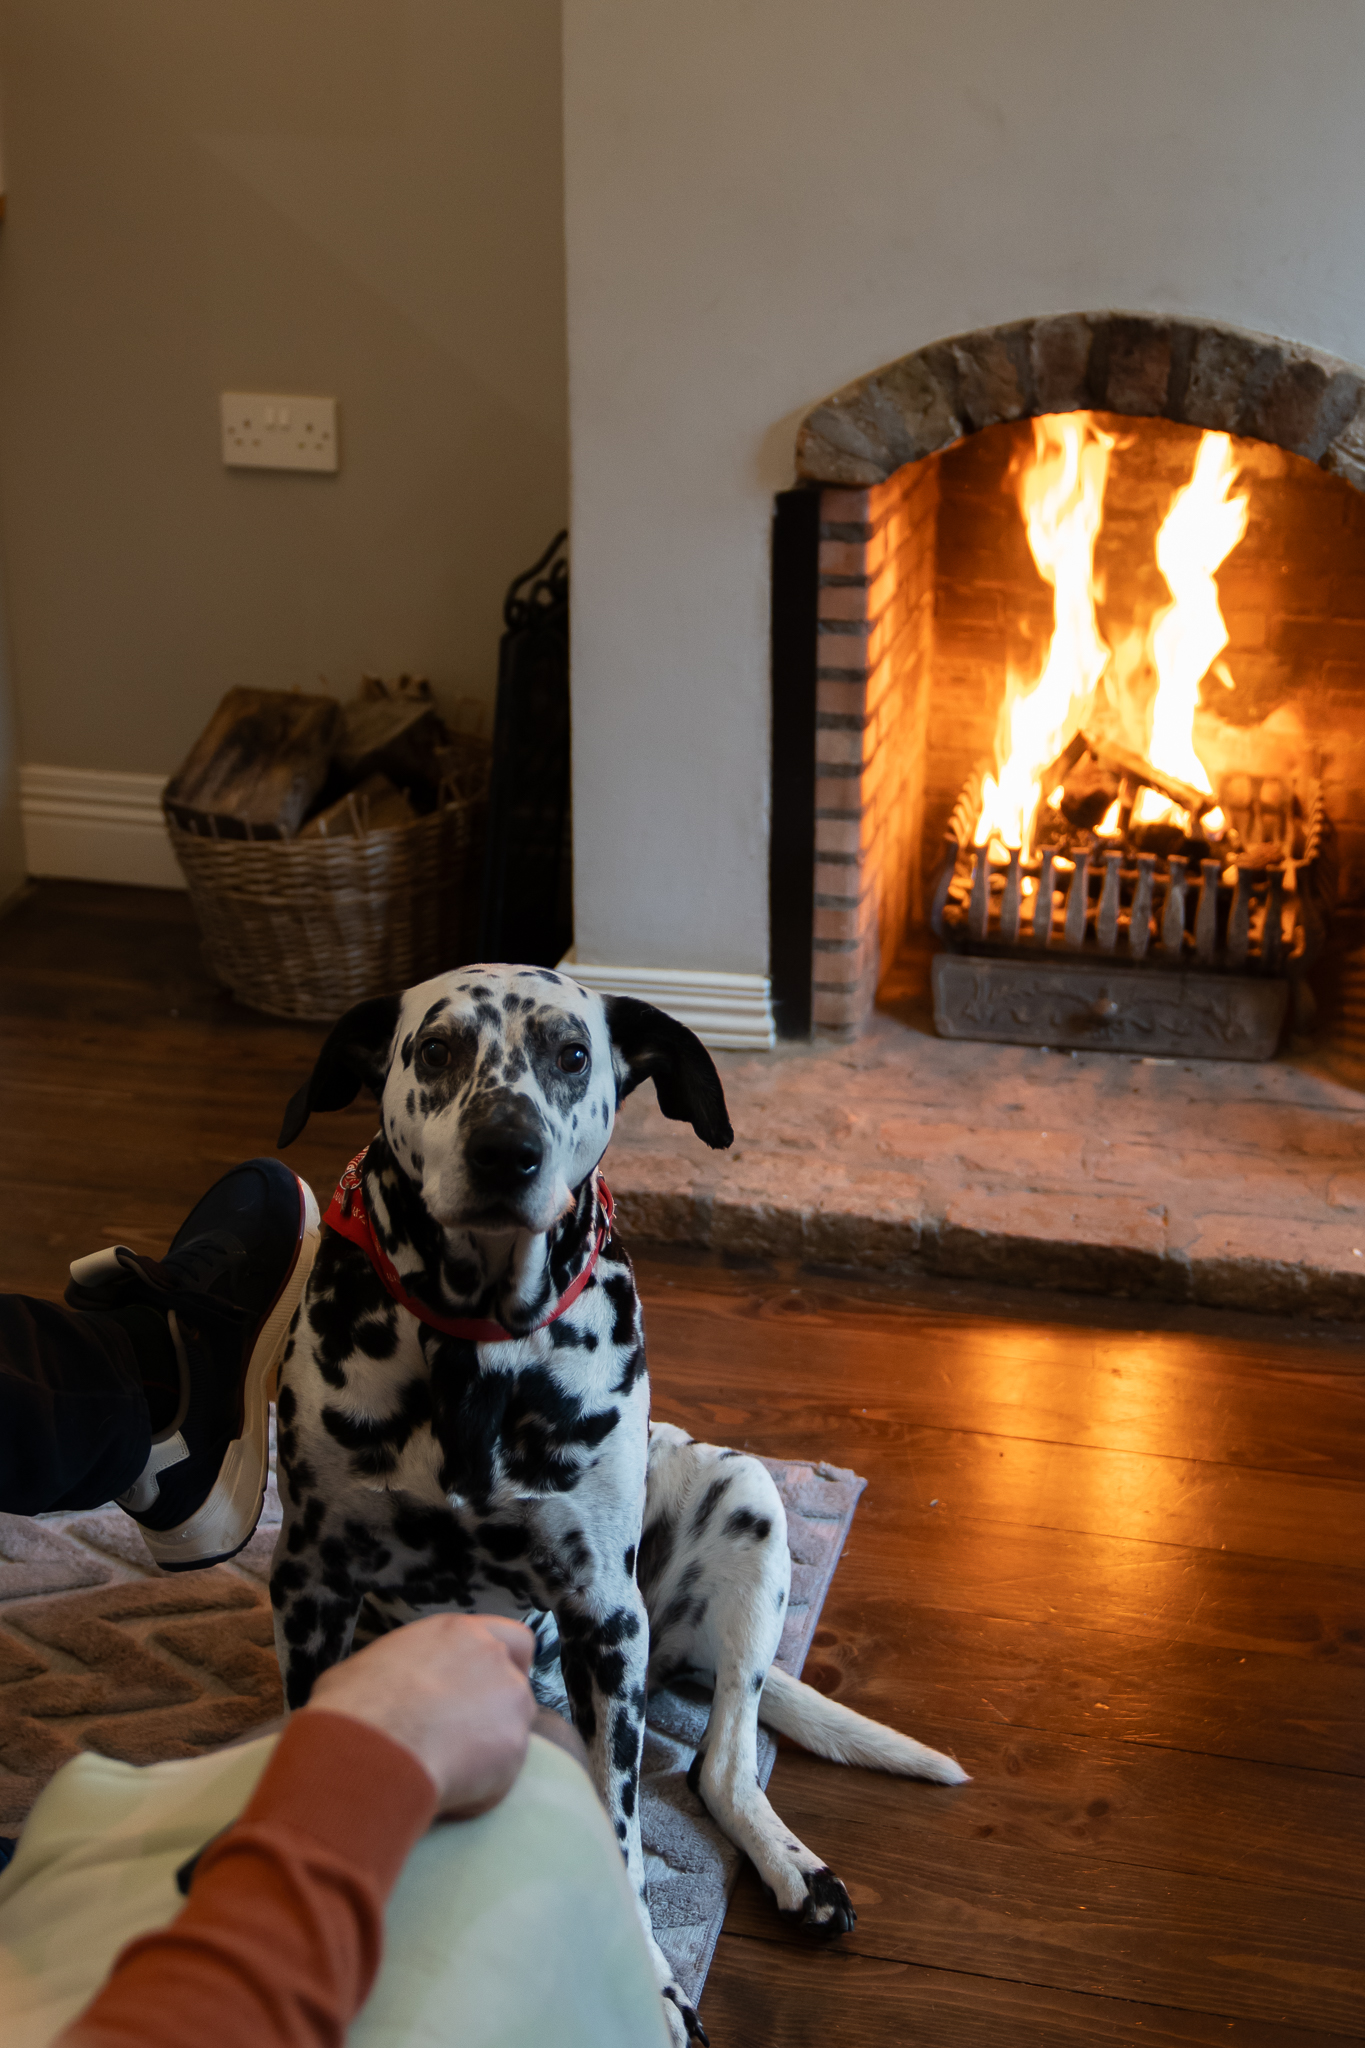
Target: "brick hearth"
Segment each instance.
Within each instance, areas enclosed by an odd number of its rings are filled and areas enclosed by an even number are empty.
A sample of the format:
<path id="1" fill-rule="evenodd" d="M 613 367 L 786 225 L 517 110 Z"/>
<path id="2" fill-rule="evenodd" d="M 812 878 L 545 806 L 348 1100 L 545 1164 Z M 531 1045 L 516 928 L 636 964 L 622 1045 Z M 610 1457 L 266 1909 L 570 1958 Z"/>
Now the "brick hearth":
<path id="1" fill-rule="evenodd" d="M 906 1274 L 925 1272 L 1100 1294 L 1136 1295 L 1263 1312 L 1365 1320 L 1365 1099 L 1301 1063 L 1172 1062 L 1104 1053 L 1075 1054 L 942 1040 L 880 1011 L 856 1044 L 786 1045 L 774 1055 L 717 1055 L 737 1136 L 730 1154 L 706 1154 L 682 1126 L 662 1123 L 648 1087 L 626 1103 L 605 1167 L 629 1238 L 699 1246 L 734 1257 Z"/>

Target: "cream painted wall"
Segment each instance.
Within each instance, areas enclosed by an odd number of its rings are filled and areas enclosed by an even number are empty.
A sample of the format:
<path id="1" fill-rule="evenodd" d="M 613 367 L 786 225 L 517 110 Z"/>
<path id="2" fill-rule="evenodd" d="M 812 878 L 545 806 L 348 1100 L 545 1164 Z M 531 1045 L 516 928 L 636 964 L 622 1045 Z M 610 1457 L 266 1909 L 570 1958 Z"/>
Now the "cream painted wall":
<path id="1" fill-rule="evenodd" d="M 170 771 L 229 685 L 352 689 L 362 670 L 426 670 L 447 694 L 491 694 L 505 584 L 541 551 L 567 510 L 558 0 L 7 0 L 0 18 L 0 76 L 10 205 L 0 237 L 0 522 L 20 744 L 24 761 L 126 771 Z M 218 453 L 217 394 L 223 387 L 339 395 L 343 468 L 336 479 L 224 471 Z"/>
<path id="2" fill-rule="evenodd" d="M 574 556 L 575 819 L 578 958 L 747 972 L 766 969 L 767 577 L 771 493 L 791 482 L 794 430 L 804 410 L 841 383 L 937 337 L 1030 314 L 1104 307 L 1197 313 L 1307 341 L 1365 362 L 1365 9 L 1353 0 L 941 0 L 565 0 L 565 131 Z"/>

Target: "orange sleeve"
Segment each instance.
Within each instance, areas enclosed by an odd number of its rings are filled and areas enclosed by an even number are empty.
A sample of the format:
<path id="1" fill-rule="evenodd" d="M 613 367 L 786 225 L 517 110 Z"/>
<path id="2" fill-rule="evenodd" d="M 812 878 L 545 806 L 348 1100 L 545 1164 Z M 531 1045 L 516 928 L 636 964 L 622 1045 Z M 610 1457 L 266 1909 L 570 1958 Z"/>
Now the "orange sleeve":
<path id="1" fill-rule="evenodd" d="M 340 2043 L 373 1984 L 380 1961 L 383 1905 L 413 1844 L 432 1822 L 438 1800 L 434 1783 L 409 1751 L 371 1727 L 342 1715 L 311 1709 L 290 1721 L 240 1820 L 203 1851 L 188 1900 L 174 1922 L 127 1945 L 95 2000 L 55 2041 L 52 2048 L 329 2048 Z"/>

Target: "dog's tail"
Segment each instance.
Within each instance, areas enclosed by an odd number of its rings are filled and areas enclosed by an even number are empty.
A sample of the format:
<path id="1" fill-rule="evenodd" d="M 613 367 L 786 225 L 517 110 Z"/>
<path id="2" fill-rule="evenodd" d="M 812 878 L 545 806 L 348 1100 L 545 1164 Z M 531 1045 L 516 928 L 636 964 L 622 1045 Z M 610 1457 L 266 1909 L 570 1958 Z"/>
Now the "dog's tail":
<path id="1" fill-rule="evenodd" d="M 952 1758 L 836 1703 L 774 1665 L 769 1670 L 758 1702 L 759 1721 L 817 1755 L 843 1764 L 858 1765 L 894 1774 L 918 1777 L 944 1784 L 967 1783 L 968 1776 Z"/>

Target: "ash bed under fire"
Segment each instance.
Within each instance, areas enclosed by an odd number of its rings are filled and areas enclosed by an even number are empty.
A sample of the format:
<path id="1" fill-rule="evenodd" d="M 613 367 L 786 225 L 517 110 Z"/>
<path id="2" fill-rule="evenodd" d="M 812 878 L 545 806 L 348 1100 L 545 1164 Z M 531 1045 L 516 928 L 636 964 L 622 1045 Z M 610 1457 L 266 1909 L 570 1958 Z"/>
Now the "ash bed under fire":
<path id="1" fill-rule="evenodd" d="M 1204 434 L 1189 485 L 1176 493 L 1156 539 L 1156 556 L 1172 600 L 1119 650 L 1105 643 L 1097 625 L 1094 556 L 1111 453 L 1120 443 L 1084 413 L 1035 419 L 1033 460 L 1021 464 L 1016 484 L 1035 564 L 1054 592 L 1053 635 L 1039 676 L 1029 685 L 1010 677 L 997 733 L 996 764 L 973 771 L 952 814 L 932 895 L 931 926 L 946 949 L 932 964 L 936 1023 L 941 1035 L 1056 1046 L 1256 1060 L 1273 1056 L 1292 999 L 1296 1027 L 1311 1022 L 1313 999 L 1305 977 L 1322 950 L 1337 888 L 1332 836 L 1317 764 L 1277 754 L 1272 735 L 1231 764 L 1204 762 L 1195 744 L 1201 684 L 1236 685 L 1220 658 L 1227 641 L 1214 573 L 1246 529 L 1247 496 L 1229 494 L 1238 467 L 1227 435 Z"/>

